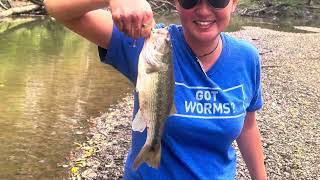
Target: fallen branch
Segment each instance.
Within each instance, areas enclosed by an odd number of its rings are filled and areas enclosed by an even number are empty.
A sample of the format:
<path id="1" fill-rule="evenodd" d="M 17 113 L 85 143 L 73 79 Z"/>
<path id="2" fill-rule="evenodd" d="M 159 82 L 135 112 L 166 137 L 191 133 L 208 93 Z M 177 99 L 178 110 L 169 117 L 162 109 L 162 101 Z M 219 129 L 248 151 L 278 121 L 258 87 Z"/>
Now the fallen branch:
<path id="1" fill-rule="evenodd" d="M 260 51 L 259 55 L 263 55 L 274 51 L 270 50 L 267 50 L 269 51 L 261 52 Z"/>
<path id="2" fill-rule="evenodd" d="M 98 130 L 98 134 L 99 133 L 104 136 L 104 137 L 109 138 L 109 136 L 103 132 Z"/>
<path id="3" fill-rule="evenodd" d="M 29 2 L 33 2 L 32 3 L 37 5 L 44 6 L 44 5 L 42 1 L 34 0 L 29 0 Z"/>
<path id="4" fill-rule="evenodd" d="M 160 14 L 164 14 L 169 12 L 174 9 L 175 9 L 175 5 L 171 2 L 167 0 L 149 0 L 148 2 L 150 3 L 151 7 L 154 12 L 155 13 Z"/>
<path id="5" fill-rule="evenodd" d="M 39 25 L 39 21 L 37 19 L 31 18 L 30 19 L 26 19 L 26 22 L 21 23 L 19 24 L 15 23 L 15 20 L 11 20 L 12 24 L 15 24 L 13 25 L 7 25 L 9 26 L 5 29 L 0 30 L 0 35 L 3 36 L 4 36 L 11 33 L 24 27 L 32 28 L 33 27 Z"/>
<path id="6" fill-rule="evenodd" d="M 0 5 L 3 9 L 7 10 L 8 9 L 10 9 L 4 5 L 6 4 L 3 4 L 1 0 L 0 1 Z"/>
<path id="7" fill-rule="evenodd" d="M 30 5 L 26 6 L 13 8 L 11 8 L 2 12 L 0 12 L 0 17 L 4 17 L 9 16 L 15 14 L 19 14 L 26 13 L 32 11 L 37 10 L 42 6 L 36 5 Z"/>
<path id="8" fill-rule="evenodd" d="M 305 8 L 311 9 L 320 10 L 320 7 L 312 6 L 304 6 Z M 302 7 L 303 7 L 303 6 L 302 6 Z"/>
<path id="9" fill-rule="evenodd" d="M 13 8 L 12 7 L 10 0 L 6 0 L 6 2 L 9 6 L 9 8 Z"/>
<path id="10" fill-rule="evenodd" d="M 265 11 L 265 10 L 269 8 L 265 7 L 257 10 L 251 11 L 248 12 L 248 15 L 254 15 L 261 12 Z"/>
<path id="11" fill-rule="evenodd" d="M 261 67 L 262 69 L 269 68 L 275 68 L 280 67 L 282 66 L 276 65 L 262 65 Z"/>

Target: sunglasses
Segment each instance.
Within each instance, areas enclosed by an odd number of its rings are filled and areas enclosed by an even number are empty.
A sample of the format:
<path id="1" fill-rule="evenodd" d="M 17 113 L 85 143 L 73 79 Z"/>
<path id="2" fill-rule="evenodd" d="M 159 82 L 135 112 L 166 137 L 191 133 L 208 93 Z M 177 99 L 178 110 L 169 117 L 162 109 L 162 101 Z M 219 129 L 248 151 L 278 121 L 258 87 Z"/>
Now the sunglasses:
<path id="1" fill-rule="evenodd" d="M 230 0 L 207 0 L 208 4 L 212 7 L 217 9 L 221 9 L 226 7 L 229 3 Z M 178 0 L 179 3 L 182 8 L 187 9 L 191 9 L 197 5 L 200 1 L 201 0 Z"/>

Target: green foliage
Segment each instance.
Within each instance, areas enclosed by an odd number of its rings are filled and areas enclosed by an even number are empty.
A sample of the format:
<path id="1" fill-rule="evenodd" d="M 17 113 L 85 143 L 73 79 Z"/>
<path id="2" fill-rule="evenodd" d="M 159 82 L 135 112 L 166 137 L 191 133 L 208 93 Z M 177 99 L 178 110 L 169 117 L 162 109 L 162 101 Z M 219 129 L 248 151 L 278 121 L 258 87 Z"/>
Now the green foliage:
<path id="1" fill-rule="evenodd" d="M 268 0 L 270 2 L 275 5 L 283 4 L 289 6 L 305 5 L 310 1 L 308 0 Z M 266 0 L 239 0 L 239 4 L 242 5 L 246 4 L 247 5 L 258 4 L 263 5 Z M 311 0 L 311 4 L 318 5 L 320 4 L 320 0 Z"/>
<path id="2" fill-rule="evenodd" d="M 262 5 L 262 1 L 260 0 L 239 0 L 238 4 L 238 8 L 239 7 L 245 8 L 243 7 L 249 8 L 247 7 L 254 8 Z"/>
<path id="3" fill-rule="evenodd" d="M 284 4 L 290 6 L 295 6 L 302 3 L 306 3 L 306 1 L 306 0 L 305 1 L 305 2 L 304 2 L 300 0 L 274 0 L 272 1 L 276 4 Z"/>

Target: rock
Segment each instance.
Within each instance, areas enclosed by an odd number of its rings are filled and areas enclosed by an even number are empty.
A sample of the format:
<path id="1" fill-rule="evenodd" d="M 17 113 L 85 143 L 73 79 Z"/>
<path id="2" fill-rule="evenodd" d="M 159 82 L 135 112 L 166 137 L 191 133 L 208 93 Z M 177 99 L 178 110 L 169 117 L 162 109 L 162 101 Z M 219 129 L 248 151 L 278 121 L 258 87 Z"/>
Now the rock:
<path id="1" fill-rule="evenodd" d="M 82 178 L 89 179 L 95 179 L 97 177 L 97 173 L 95 172 L 91 169 L 89 169 L 85 170 L 85 171 L 81 173 Z"/>

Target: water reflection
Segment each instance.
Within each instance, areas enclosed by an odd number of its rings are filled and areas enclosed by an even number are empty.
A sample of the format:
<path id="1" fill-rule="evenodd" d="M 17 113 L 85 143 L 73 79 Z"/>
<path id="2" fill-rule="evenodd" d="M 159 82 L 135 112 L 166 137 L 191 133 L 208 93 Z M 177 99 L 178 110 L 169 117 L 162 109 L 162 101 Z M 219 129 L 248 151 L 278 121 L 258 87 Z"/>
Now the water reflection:
<path id="1" fill-rule="evenodd" d="M 56 178 L 60 179 L 64 177 L 64 170 L 57 167 L 57 163 L 61 163 L 70 151 L 74 137 L 75 128 L 80 126 L 85 127 L 85 120 L 89 117 L 98 115 L 106 110 L 107 106 L 115 102 L 126 93 L 131 91 L 129 82 L 111 68 L 103 65 L 98 60 L 96 47 L 58 25 L 47 20 L 32 21 L 20 24 L 8 29 L 3 28 L 4 24 L 0 24 L 2 31 L 0 31 L 0 130 L 0 179 L 11 177 L 15 179 L 31 179 Z"/>

